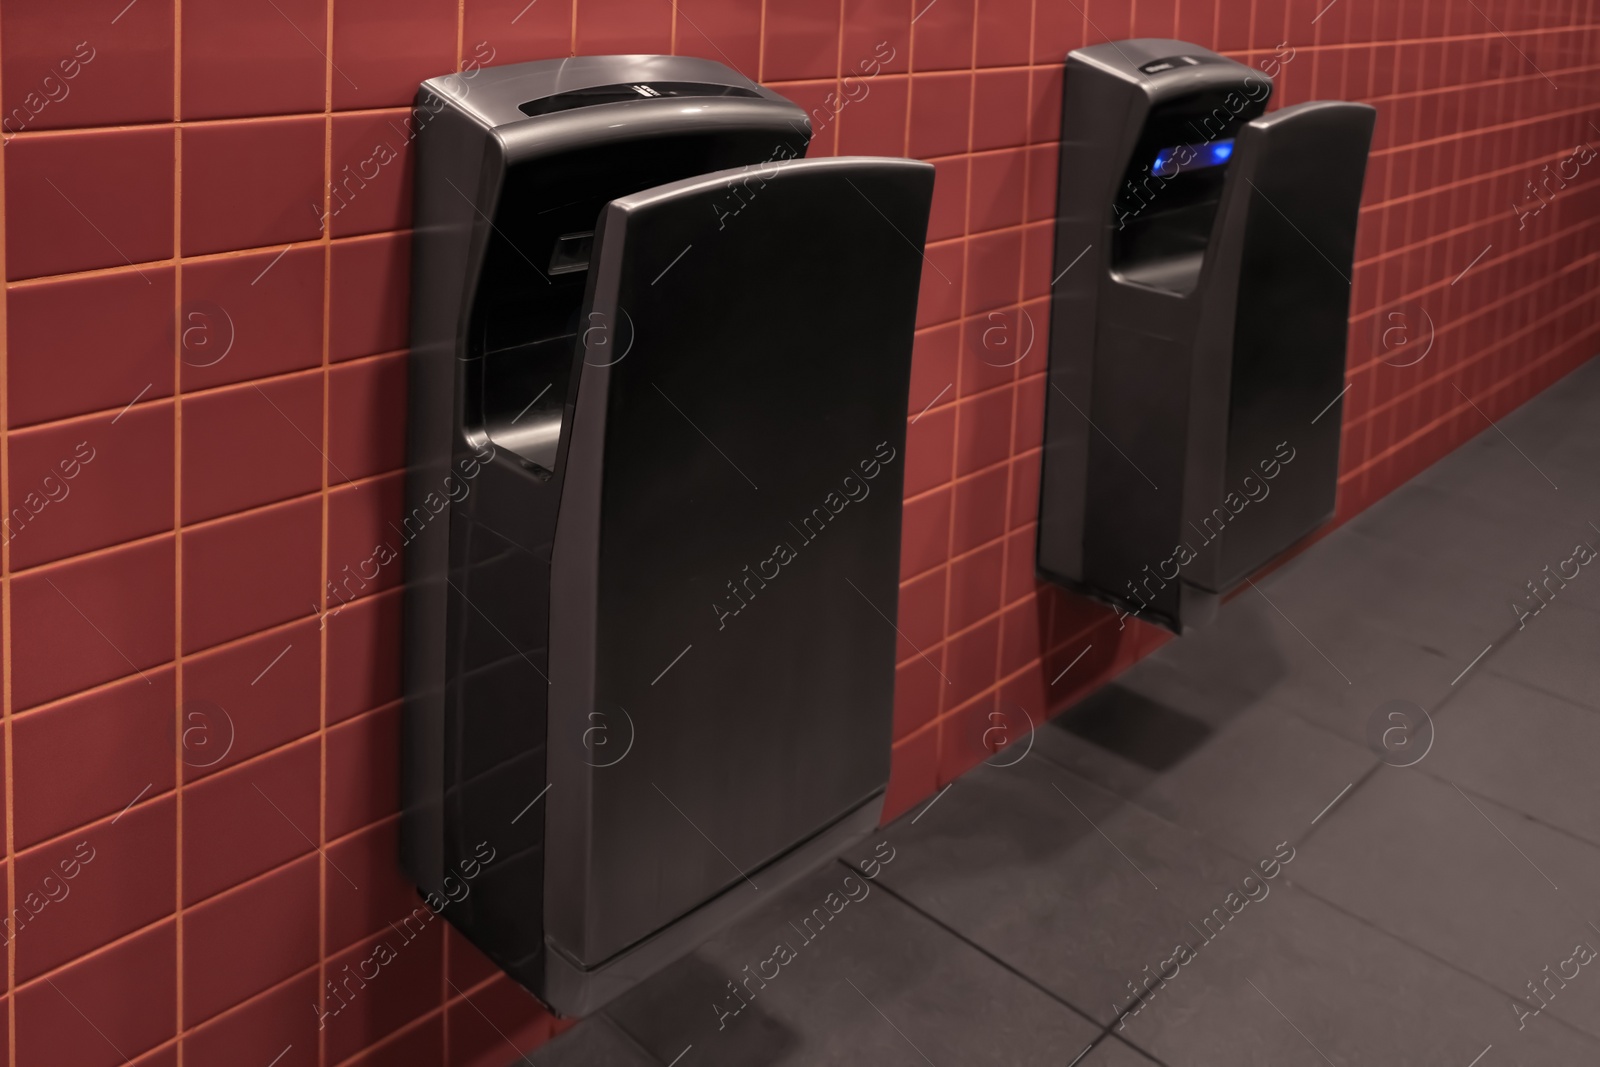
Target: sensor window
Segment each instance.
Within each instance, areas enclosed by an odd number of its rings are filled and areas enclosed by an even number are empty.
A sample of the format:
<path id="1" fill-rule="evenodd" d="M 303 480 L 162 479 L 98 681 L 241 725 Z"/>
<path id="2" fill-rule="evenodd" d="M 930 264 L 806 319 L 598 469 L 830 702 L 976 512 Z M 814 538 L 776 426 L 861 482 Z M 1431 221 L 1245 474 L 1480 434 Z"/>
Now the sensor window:
<path id="1" fill-rule="evenodd" d="M 1230 160 L 1234 150 L 1235 139 L 1227 137 L 1198 147 L 1187 145 L 1163 149 L 1157 153 L 1151 168 L 1152 175 L 1163 178 L 1171 177 L 1181 172 L 1224 165 Z M 1180 158 L 1180 153 L 1184 153 L 1188 158 Z"/>

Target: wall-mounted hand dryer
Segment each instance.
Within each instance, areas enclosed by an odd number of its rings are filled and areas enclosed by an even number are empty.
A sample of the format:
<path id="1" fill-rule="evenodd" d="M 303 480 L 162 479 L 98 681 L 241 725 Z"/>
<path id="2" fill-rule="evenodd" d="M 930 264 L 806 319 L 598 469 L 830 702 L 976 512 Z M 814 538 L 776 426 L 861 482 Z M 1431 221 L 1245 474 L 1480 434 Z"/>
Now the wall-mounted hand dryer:
<path id="1" fill-rule="evenodd" d="M 689 950 L 752 902 L 779 889 L 876 826 L 889 767 L 903 459 L 911 346 L 934 171 L 910 159 L 803 159 L 810 128 L 803 110 L 716 63 L 676 57 L 616 56 L 529 63 L 430 80 L 418 93 L 405 568 L 404 866 L 435 909 L 537 996 L 564 1014 L 584 1014 Z"/>
<path id="2" fill-rule="evenodd" d="M 1355 230 L 1375 111 L 1366 105 L 1314 101 L 1263 115 L 1273 85 L 1263 73 L 1183 41 L 1149 39 L 1114 42 L 1075 51 L 1067 58 L 1037 565 L 1040 575 L 1175 631 L 1209 620 L 1221 595 L 1333 515 Z"/>

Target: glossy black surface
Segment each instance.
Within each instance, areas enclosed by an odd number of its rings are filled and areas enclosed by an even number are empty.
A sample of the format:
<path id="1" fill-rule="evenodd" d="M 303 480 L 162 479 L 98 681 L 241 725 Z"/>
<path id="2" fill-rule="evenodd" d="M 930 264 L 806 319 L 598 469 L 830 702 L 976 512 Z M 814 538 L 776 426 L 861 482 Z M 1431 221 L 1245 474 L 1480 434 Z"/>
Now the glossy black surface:
<path id="1" fill-rule="evenodd" d="M 551 938 L 590 966 L 623 949 L 870 800 L 887 781 L 895 633 L 883 613 L 897 598 L 900 506 L 911 341 L 932 168 L 908 160 L 829 159 L 768 167 L 736 217 L 722 217 L 730 174 L 709 175 L 619 199 L 602 216 L 586 319 L 623 325 L 609 337 L 590 334 L 557 539 L 554 617 L 571 621 L 553 644 L 551 736 L 575 742 L 551 753 L 551 820 L 571 802 L 573 817 L 550 830 L 551 868 L 562 872 L 563 890 L 551 883 Z M 605 767 L 577 743 L 592 709 L 629 724 L 637 740 L 627 758 Z M 588 828 L 569 841 L 566 826 Z"/>
<path id="2" fill-rule="evenodd" d="M 1231 516 L 1216 553 L 1202 553 L 1191 578 L 1213 592 L 1224 592 L 1334 514 L 1350 293 L 1357 216 L 1375 112 L 1363 105 L 1318 101 L 1285 109 L 1251 122 L 1240 134 L 1234 155 L 1238 176 L 1230 189 L 1223 230 L 1218 235 L 1212 292 L 1219 303 L 1236 307 L 1231 332 L 1220 319 L 1203 318 L 1201 344 L 1222 352 L 1231 337 L 1231 368 L 1226 418 L 1217 417 L 1209 433 L 1226 432 L 1221 478 L 1208 480 L 1203 493 L 1224 506 L 1228 493 L 1264 486 L 1269 494 Z M 1260 464 L 1279 461 L 1286 453 L 1295 457 L 1267 487 Z"/>
<path id="3" fill-rule="evenodd" d="M 1266 74 L 1181 41 L 1135 40 L 1092 46 L 1069 55 L 1065 81 L 1051 342 L 1037 559 L 1039 574 L 1174 631 L 1208 620 L 1222 594 L 1331 514 L 1337 471 L 1338 409 L 1311 422 L 1340 392 L 1356 216 L 1374 112 L 1358 105 L 1308 103 L 1262 118 L 1272 85 Z M 1223 143 L 1233 146 L 1223 159 L 1210 154 Z M 1177 166 L 1156 168 L 1157 158 L 1176 158 Z"/>
<path id="4" fill-rule="evenodd" d="M 780 886 L 873 823 L 887 769 L 894 636 L 883 616 L 822 620 L 844 606 L 837 592 L 789 573 L 791 593 L 766 597 L 767 614 L 663 675 L 683 633 L 710 620 L 713 594 L 789 536 L 808 567 L 850 576 L 893 620 L 898 556 L 900 467 L 918 272 L 932 169 L 902 161 L 801 161 L 810 128 L 801 109 L 710 61 L 634 55 L 531 63 L 430 80 L 419 92 L 407 509 L 403 858 L 410 876 L 450 921 L 528 988 L 565 1013 L 581 1014 L 691 947 L 741 906 L 742 870 Z M 891 453 L 871 491 L 817 547 L 802 547 L 782 522 L 803 517 L 879 446 Z M 689 804 L 739 862 L 730 870 L 671 803 Z M 765 482 L 760 496 L 723 464 L 717 446 L 742 453 Z M 660 241 L 682 235 L 699 246 L 671 278 Z M 733 820 L 702 808 L 712 783 L 735 812 Z M 552 642 L 594 640 L 570 655 L 552 654 Z M 656 87 L 618 98 L 617 85 Z M 839 265 L 846 244 L 862 258 Z"/>

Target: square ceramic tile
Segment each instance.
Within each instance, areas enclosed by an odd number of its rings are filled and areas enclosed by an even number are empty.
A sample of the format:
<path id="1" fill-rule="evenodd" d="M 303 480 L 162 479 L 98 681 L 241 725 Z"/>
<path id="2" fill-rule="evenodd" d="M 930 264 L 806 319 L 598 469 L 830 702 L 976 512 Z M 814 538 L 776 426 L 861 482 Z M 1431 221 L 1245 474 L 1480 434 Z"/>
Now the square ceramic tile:
<path id="1" fill-rule="evenodd" d="M 147 672 L 148 681 L 135 676 L 18 716 L 13 722 L 14 768 L 14 833 L 17 846 L 21 849 L 119 811 L 139 796 L 159 796 L 173 785 L 175 673 L 168 667 Z"/>
<path id="2" fill-rule="evenodd" d="M 961 402 L 957 409 L 958 428 L 956 454 L 956 476 L 964 476 L 1004 461 L 1010 454 L 1013 412 L 1013 390 L 1002 387 Z M 993 357 L 995 362 L 1002 362 L 1011 354 L 1000 346 L 995 350 L 985 351 L 984 355 Z"/>
<path id="3" fill-rule="evenodd" d="M 311 966 L 318 957 L 318 858 L 310 855 L 187 910 L 184 915 L 184 1025 L 189 1028 Z"/>
<path id="4" fill-rule="evenodd" d="M 283 622 L 316 615 L 321 599 L 319 573 L 321 558 L 322 500 L 312 497 L 218 520 L 183 532 L 184 576 L 183 647 L 190 653 Z"/>
<path id="5" fill-rule="evenodd" d="M 881 819 L 886 822 L 897 818 L 935 793 L 938 787 L 938 731 L 936 726 L 930 726 L 897 741 L 892 751 L 890 782 L 886 791 Z"/>
<path id="6" fill-rule="evenodd" d="M 1028 71 L 1020 70 L 978 71 L 974 81 L 972 149 L 976 151 L 1016 146 L 1026 143 L 1029 129 L 1030 95 Z"/>
<path id="7" fill-rule="evenodd" d="M 885 76 L 870 79 L 847 77 L 841 84 L 845 105 L 841 110 L 839 124 L 839 152 L 843 155 L 903 156 L 905 152 L 907 112 L 910 80 L 902 76 Z"/>
<path id="8" fill-rule="evenodd" d="M 399 865 L 399 820 L 392 818 L 347 835 L 331 843 L 325 851 L 326 897 L 328 920 L 328 946 L 336 953 L 403 920 L 422 904 L 419 897 Z"/>
<path id="9" fill-rule="evenodd" d="M 956 425 L 956 412 L 952 406 L 943 406 L 921 415 L 907 430 L 905 473 L 905 490 L 908 495 L 915 495 L 951 481 Z"/>
<path id="10" fill-rule="evenodd" d="M 1025 65 L 1029 62 L 1033 13 L 1033 5 L 1027 0 L 977 0 L 977 66 L 982 67 L 1012 66 Z"/>
<path id="11" fill-rule="evenodd" d="M 411 121 L 409 109 L 334 116 L 329 201 L 326 209 L 331 234 L 339 236 L 408 228 L 412 221 L 413 152 L 417 125 Z"/>
<path id="12" fill-rule="evenodd" d="M 16 857 L 15 871 L 20 899 L 32 914 L 16 933 L 18 982 L 29 980 L 173 913 L 176 888 L 176 804 L 170 793 L 40 845 Z M 137 793 L 125 797 L 123 805 L 132 805 Z"/>
<path id="13" fill-rule="evenodd" d="M 943 669 L 946 683 L 942 690 L 942 709 L 948 711 L 974 698 L 991 685 L 995 674 L 998 657 L 1000 627 L 998 619 L 990 619 L 950 639 Z"/>
<path id="14" fill-rule="evenodd" d="M 902 580 L 922 572 L 948 559 L 953 493 L 948 489 L 941 489 L 908 501 L 902 512 L 901 574 Z"/>
<path id="15" fill-rule="evenodd" d="M 964 235 L 966 231 L 966 215 L 969 183 L 970 163 L 969 157 L 961 156 L 934 160 L 936 172 L 928 235 L 929 241 L 940 241 Z"/>
<path id="16" fill-rule="evenodd" d="M 825 79 L 770 84 L 766 86 L 807 112 L 811 135 L 806 155 L 808 159 L 837 155 L 837 143 L 841 97 L 838 92 L 838 83 L 833 77 Z"/>
<path id="17" fill-rule="evenodd" d="M 960 632 L 997 611 L 1000 605 L 1005 546 L 1000 542 L 995 542 L 953 562 L 950 568 L 950 608 L 949 627 L 951 632 Z"/>
<path id="18" fill-rule="evenodd" d="M 316 371 L 204 392 L 183 398 L 183 520 L 188 524 L 320 490 L 323 477 L 323 375 Z"/>
<path id="19" fill-rule="evenodd" d="M 320 649 L 317 622 L 309 620 L 188 657 L 183 662 L 184 702 L 179 710 L 181 731 L 178 742 L 186 782 L 204 777 L 271 750 L 316 730 L 319 724 Z"/>
<path id="20" fill-rule="evenodd" d="M 916 325 L 920 327 L 936 325 L 955 320 L 962 314 L 962 295 L 966 264 L 963 241 L 948 241 L 927 247 L 919 294 Z"/>
<path id="21" fill-rule="evenodd" d="M 169 267 L 119 271 L 12 287 L 8 294 L 7 357 L 9 425 L 14 427 L 107 409 L 120 409 L 137 397 L 156 399 L 171 395 L 175 305 L 174 271 Z"/>
<path id="22" fill-rule="evenodd" d="M 374 985 L 346 997 L 330 999 L 324 1007 L 335 1012 L 326 1019 L 326 1038 L 329 1057 L 336 1060 L 350 1056 L 429 1013 L 442 1002 L 441 989 L 443 919 L 427 921 L 420 918 L 402 929 L 388 929 L 378 937 L 361 942 L 328 961 L 329 974 L 342 979 L 346 965 L 357 975 L 363 960 L 371 960 L 384 944 L 394 959 L 382 967 L 382 986 Z M 353 981 L 347 988 L 353 991 L 358 988 Z"/>
<path id="23" fill-rule="evenodd" d="M 131 674 L 146 679 L 146 670 L 174 659 L 175 590 L 175 555 L 172 537 L 147 541 L 28 572 L 12 579 L 12 705 L 19 710 Z"/>
<path id="24" fill-rule="evenodd" d="M 571 54 L 573 0 L 478 0 L 464 8 L 463 39 L 469 56 L 486 56 L 483 64 L 505 64 L 546 59 L 558 59 Z"/>
<path id="25" fill-rule="evenodd" d="M 1024 368 L 1038 338 L 1038 330 L 1029 311 L 1019 307 L 1008 307 L 988 311 L 964 320 L 962 324 L 962 352 L 959 387 L 962 397 L 992 391 L 1011 392 L 1008 386 Z M 1005 459 L 1011 455 L 1009 432 Z"/>
<path id="26" fill-rule="evenodd" d="M 975 233 L 1016 225 L 1022 222 L 1026 154 L 1019 150 L 978 153 L 972 157 L 972 178 L 969 229 Z"/>
<path id="27" fill-rule="evenodd" d="M 842 16 L 843 35 L 842 50 L 844 76 L 874 77 L 883 73 L 904 73 L 909 67 L 911 33 L 916 12 L 913 5 L 896 0 L 845 0 Z"/>
<path id="28" fill-rule="evenodd" d="M 953 401 L 957 397 L 954 388 L 959 366 L 961 332 L 958 324 L 947 325 L 917 332 L 914 340 L 909 408 L 909 414 L 919 422 L 933 408 Z"/>
<path id="29" fill-rule="evenodd" d="M 410 235 L 386 235 L 335 242 L 332 252 L 331 303 L 333 308 L 329 336 L 329 358 L 337 360 L 397 350 L 406 347 L 409 338 L 410 254 Z"/>
<path id="30" fill-rule="evenodd" d="M 339 110 L 410 105 L 421 82 L 429 78 L 452 73 L 456 68 L 456 26 L 458 7 L 447 0 L 347 0 L 334 6 L 332 63 L 334 107 Z M 482 49 L 467 48 L 470 56 L 493 57 L 493 43 Z"/>
<path id="31" fill-rule="evenodd" d="M 4 525 L 12 546 L 12 566 L 19 569 L 172 530 L 174 414 L 170 400 L 131 406 L 116 414 L 93 416 L 33 428 L 12 434 L 9 461 L 14 506 Z"/>
<path id="32" fill-rule="evenodd" d="M 239 5 L 223 0 L 192 0 L 182 5 L 182 107 L 185 120 L 321 111 L 325 103 L 326 54 L 326 22 L 329 0 L 276 0 L 268 6 Z"/>
<path id="33" fill-rule="evenodd" d="M 971 73 L 935 73 L 915 75 L 912 79 L 909 151 L 913 157 L 924 159 L 967 151 L 970 142 L 967 124 L 971 109 L 972 77 Z"/>
<path id="34" fill-rule="evenodd" d="M 912 65 L 918 71 L 932 70 L 971 69 L 973 62 L 977 0 L 941 0 L 936 4 L 923 1 L 917 5 L 912 28 Z"/>
<path id="35" fill-rule="evenodd" d="M 952 548 L 957 553 L 966 552 L 1003 535 L 1006 528 L 1006 502 L 1009 485 L 1009 470 L 1004 467 L 992 467 L 956 483 L 952 535 Z"/>
<path id="36" fill-rule="evenodd" d="M 404 511 L 404 476 L 399 472 L 339 488 L 329 494 L 328 543 L 328 587 L 325 600 L 328 611 L 342 610 L 354 601 L 402 584 L 405 541 L 399 522 Z"/>
<path id="37" fill-rule="evenodd" d="M 319 824 L 319 742 L 309 739 L 191 784 L 185 790 L 183 821 L 184 900 L 187 907 L 313 851 Z"/>
<path id="38" fill-rule="evenodd" d="M 68 1062 L 110 1067 L 175 1036 L 177 968 L 175 923 L 169 922 L 145 931 L 107 950 L 77 963 L 46 981 L 37 981 L 17 991 L 16 1064 L 37 1067 Z"/>
<path id="39" fill-rule="evenodd" d="M 239 1058 L 258 1054 L 261 1049 L 276 1049 L 282 1058 L 277 1067 L 317 1067 L 316 1013 L 307 1010 L 307 1005 L 318 1003 L 318 975 L 311 971 L 282 984 L 186 1033 L 183 1040 L 185 1055 L 201 1062 L 235 1062 Z"/>
<path id="40" fill-rule="evenodd" d="M 396 469 L 405 465 L 407 405 L 407 355 L 397 354 L 369 360 L 354 361 L 335 367 L 329 374 L 328 482 L 331 486 Z"/>
<path id="41" fill-rule="evenodd" d="M 578 0 L 575 32 L 576 54 L 659 54 L 669 52 L 672 38 L 672 12 L 645 0 Z"/>
<path id="42" fill-rule="evenodd" d="M 802 0 L 773 0 L 765 6 L 765 31 L 761 75 L 762 81 L 780 81 L 810 79 L 834 79 L 840 72 L 839 42 L 840 26 L 837 9 L 822 11 Z"/>
<path id="43" fill-rule="evenodd" d="M 1018 228 L 977 235 L 967 242 L 967 271 L 968 281 L 963 310 L 966 314 L 975 315 L 1016 303 L 1020 295 L 1020 277 L 1022 258 L 1022 233 Z"/>
<path id="44" fill-rule="evenodd" d="M 945 650 L 942 645 L 928 645 L 897 666 L 894 713 L 894 738 L 897 743 L 933 721 L 939 711 L 942 689 L 948 684 L 942 673 Z"/>
<path id="45" fill-rule="evenodd" d="M 27 209 L 13 211 L 7 230 L 7 277 L 13 279 L 143 263 L 170 257 L 173 249 L 174 130 L 160 127 L 75 133 L 44 138 L 25 138 L 9 145 L 4 189 L 8 205 Z M 157 277 L 148 277 L 149 285 L 156 286 Z"/>
<path id="46" fill-rule="evenodd" d="M 173 0 L 146 0 L 134 6 L 124 0 L 90 0 L 72 5 L 42 5 L 7 1 L 0 13 L 8 28 L 3 48 L 5 133 L 87 126 L 110 126 L 170 120 L 173 116 L 174 38 Z"/>
<path id="47" fill-rule="evenodd" d="M 397 813 L 400 808 L 401 722 L 399 705 L 391 705 L 340 724 L 328 732 L 326 763 L 327 771 L 326 822 L 328 837 L 337 837 Z"/>
<path id="48" fill-rule="evenodd" d="M 390 592 L 358 600 L 329 612 L 326 623 L 328 634 L 328 667 L 326 691 L 328 721 L 333 722 L 399 699 L 401 695 L 401 597 L 399 592 Z"/>
<path id="49" fill-rule="evenodd" d="M 183 305 L 180 310 L 179 355 L 183 388 L 188 391 L 315 366 L 322 362 L 325 252 L 321 246 L 297 246 L 252 254 L 185 262 L 182 267 Z"/>
<path id="50" fill-rule="evenodd" d="M 318 236 L 321 228 L 326 121 L 321 116 L 189 125 L 181 131 L 184 183 L 183 210 L 183 252 L 188 255 L 279 245 Z"/>

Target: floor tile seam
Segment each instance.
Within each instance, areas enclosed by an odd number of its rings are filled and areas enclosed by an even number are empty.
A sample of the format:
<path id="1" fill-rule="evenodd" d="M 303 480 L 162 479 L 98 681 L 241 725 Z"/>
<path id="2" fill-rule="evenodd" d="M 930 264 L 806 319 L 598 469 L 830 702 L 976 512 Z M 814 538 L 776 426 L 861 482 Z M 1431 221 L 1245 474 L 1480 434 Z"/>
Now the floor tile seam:
<path id="1" fill-rule="evenodd" d="M 876 886 L 892 899 L 929 923 L 1036 990 L 1052 1001 L 1069 1010 L 1073 1015 L 1092 1026 L 1101 1029 L 1101 1038 L 1109 1031 L 1109 1025 L 1100 1023 L 1095 1017 L 1049 988 L 1040 981 L 999 956 L 947 922 L 933 915 L 884 882 L 878 882 Z M 860 872 L 841 856 L 836 861 L 854 874 Z"/>
<path id="2" fill-rule="evenodd" d="M 1300 892 L 1380 936 L 1409 949 L 1486 990 L 1516 1000 L 1519 994 L 1509 993 L 1459 964 L 1450 961 L 1392 931 L 1387 930 L 1360 914 L 1342 905 L 1333 899 L 1291 878 L 1288 884 Z M 1600 1033 L 1591 1033 L 1565 1021 L 1556 1015 L 1553 1019 L 1572 1033 L 1600 1047 Z"/>

